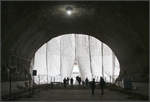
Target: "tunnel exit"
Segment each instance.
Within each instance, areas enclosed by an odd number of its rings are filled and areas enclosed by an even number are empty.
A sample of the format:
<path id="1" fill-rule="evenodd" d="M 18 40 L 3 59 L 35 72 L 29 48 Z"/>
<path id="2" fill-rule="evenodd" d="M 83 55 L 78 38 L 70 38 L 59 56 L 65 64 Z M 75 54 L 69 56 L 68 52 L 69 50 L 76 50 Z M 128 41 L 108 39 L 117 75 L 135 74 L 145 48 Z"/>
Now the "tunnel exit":
<path id="1" fill-rule="evenodd" d="M 105 79 L 105 81 L 113 84 L 119 75 L 120 70 L 120 66 L 117 58 L 111 49 L 105 44 L 99 40 L 94 37 L 88 35 L 80 34 L 64 34 L 66 35 L 59 36 L 52 39 L 39 48 L 35 54 L 34 58 L 33 59 L 34 61 L 31 67 L 33 70 L 37 70 L 37 76 L 34 76 L 34 80 L 36 84 L 44 84 L 54 82 L 63 82 L 63 79 L 69 77 L 74 79 L 78 76 L 82 77 L 81 78 L 81 80 L 85 80 L 87 77 L 90 81 L 94 78 L 97 82 L 99 81 L 101 76 Z"/>

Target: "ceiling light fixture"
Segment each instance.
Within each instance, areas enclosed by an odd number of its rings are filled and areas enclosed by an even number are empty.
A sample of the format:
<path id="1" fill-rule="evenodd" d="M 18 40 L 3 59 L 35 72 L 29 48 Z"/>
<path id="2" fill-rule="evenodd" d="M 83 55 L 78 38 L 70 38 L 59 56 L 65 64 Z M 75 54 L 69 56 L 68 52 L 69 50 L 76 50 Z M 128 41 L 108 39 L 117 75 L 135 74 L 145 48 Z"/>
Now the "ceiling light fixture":
<path id="1" fill-rule="evenodd" d="M 66 12 L 69 16 L 72 15 L 73 8 L 71 7 L 67 7 L 66 10 Z"/>

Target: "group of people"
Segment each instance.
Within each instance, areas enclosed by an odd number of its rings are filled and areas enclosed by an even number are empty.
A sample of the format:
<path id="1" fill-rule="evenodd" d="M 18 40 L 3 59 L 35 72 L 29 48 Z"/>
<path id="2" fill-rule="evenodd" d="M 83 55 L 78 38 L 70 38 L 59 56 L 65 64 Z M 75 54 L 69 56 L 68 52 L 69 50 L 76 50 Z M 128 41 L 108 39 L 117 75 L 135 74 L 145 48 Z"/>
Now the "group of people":
<path id="1" fill-rule="evenodd" d="M 94 77 L 92 81 L 87 80 L 89 79 L 87 78 L 84 80 L 86 81 L 82 81 L 82 85 L 85 87 L 90 87 L 91 89 L 92 95 L 94 95 L 94 93 L 96 86 L 95 78 Z M 63 79 L 63 83 L 65 88 L 69 85 L 69 81 L 70 81 L 70 85 L 73 86 L 74 79 L 72 78 L 68 79 L 70 78 L 68 77 Z M 103 78 L 104 77 L 100 77 L 100 81 L 99 84 L 101 91 L 101 95 L 105 94 L 104 93 L 104 90 L 105 82 Z M 76 80 L 80 86 L 81 84 L 81 77 L 78 76 L 77 75 Z"/>
<path id="2" fill-rule="evenodd" d="M 101 95 L 104 95 L 104 90 L 105 82 L 103 78 L 104 77 L 100 77 L 100 82 L 99 83 L 101 91 Z M 94 77 L 91 83 L 90 82 L 90 87 L 92 91 L 92 95 L 94 95 L 94 92 L 96 87 L 96 83 Z"/>
<path id="3" fill-rule="evenodd" d="M 65 88 L 67 87 L 68 84 L 69 86 L 69 81 L 70 79 L 70 83 L 72 87 L 73 85 L 73 78 L 69 79 L 70 78 L 68 77 L 63 79 L 63 83 Z"/>
<path id="4" fill-rule="evenodd" d="M 74 80 L 73 78 L 68 79 L 70 78 L 68 77 L 66 78 L 65 79 L 64 77 L 63 82 L 65 88 L 66 88 L 67 84 L 68 86 L 70 81 L 70 85 L 73 86 Z M 76 80 L 80 86 L 81 84 L 81 77 L 77 76 L 76 79 Z M 84 86 L 85 82 L 87 87 L 88 79 L 87 77 L 85 81 L 82 81 L 82 83 L 83 87 Z"/>
<path id="5" fill-rule="evenodd" d="M 73 86 L 74 79 L 72 78 L 68 79 L 70 78 L 68 77 L 63 79 L 63 83 L 65 88 L 67 87 L 68 84 L 69 86 L 69 82 L 70 80 L 70 85 Z M 81 77 L 77 76 L 76 79 L 79 85 L 81 85 Z"/>

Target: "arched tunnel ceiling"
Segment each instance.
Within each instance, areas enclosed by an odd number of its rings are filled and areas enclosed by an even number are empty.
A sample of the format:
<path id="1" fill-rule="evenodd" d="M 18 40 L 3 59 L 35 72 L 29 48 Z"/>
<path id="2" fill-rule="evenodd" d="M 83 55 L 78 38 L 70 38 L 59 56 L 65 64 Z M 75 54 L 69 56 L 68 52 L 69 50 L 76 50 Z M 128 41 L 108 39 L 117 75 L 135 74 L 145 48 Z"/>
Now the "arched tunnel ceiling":
<path id="1" fill-rule="evenodd" d="M 2 54 L 2 58 L 4 58 L 11 53 L 29 60 L 34 56 L 35 51 L 47 41 L 54 37 L 64 34 L 73 33 L 88 34 L 97 38 L 105 43 L 110 46 L 115 53 L 119 60 L 122 69 L 121 74 L 125 69 L 131 74 L 135 72 L 139 72 L 143 73 L 148 72 L 149 67 L 148 66 L 149 44 L 149 35 L 148 31 L 149 23 L 149 17 L 148 2 L 2 2 Z M 72 5 L 77 12 L 75 15 L 69 16 L 65 15 L 62 9 L 68 5 Z"/>

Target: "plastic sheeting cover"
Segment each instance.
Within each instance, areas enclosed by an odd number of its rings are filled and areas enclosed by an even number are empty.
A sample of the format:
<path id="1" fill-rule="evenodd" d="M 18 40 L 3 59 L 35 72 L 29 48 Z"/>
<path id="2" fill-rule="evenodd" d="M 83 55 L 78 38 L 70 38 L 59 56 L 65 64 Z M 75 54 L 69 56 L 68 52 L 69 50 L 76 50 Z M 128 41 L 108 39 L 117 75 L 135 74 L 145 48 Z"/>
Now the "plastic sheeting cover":
<path id="1" fill-rule="evenodd" d="M 64 77 L 76 77 L 73 75 L 73 68 L 78 66 L 79 70 L 79 74 L 77 75 L 80 75 L 82 80 L 85 80 L 86 76 L 90 81 L 93 78 L 95 78 L 97 82 L 104 72 L 104 79 L 109 82 L 112 82 L 112 79 L 116 79 L 118 77 L 120 69 L 120 66 L 118 61 L 117 58 L 112 51 L 107 45 L 103 43 L 103 56 L 102 53 L 102 42 L 95 38 L 87 35 L 79 34 L 67 34 L 54 38 L 46 43 L 40 48 L 38 50 L 35 54 L 34 60 L 34 64 L 31 64 L 33 69 L 37 70 L 37 74 L 34 78 L 35 83 L 39 84 L 43 84 L 52 82 L 53 81 L 58 82 L 62 82 Z M 74 65 L 75 59 L 78 63 L 78 65 Z M 104 69 L 103 73 L 102 71 L 102 63 Z M 102 60 L 103 59 L 103 64 L 102 61 Z"/>

